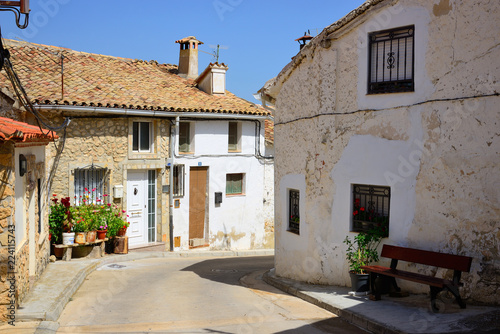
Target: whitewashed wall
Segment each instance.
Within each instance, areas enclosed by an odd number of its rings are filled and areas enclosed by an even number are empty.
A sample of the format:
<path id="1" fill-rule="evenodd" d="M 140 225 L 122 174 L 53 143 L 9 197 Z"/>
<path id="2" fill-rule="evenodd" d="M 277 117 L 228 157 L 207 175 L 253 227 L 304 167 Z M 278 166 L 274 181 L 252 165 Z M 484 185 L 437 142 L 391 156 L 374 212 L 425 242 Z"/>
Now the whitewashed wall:
<path id="1" fill-rule="evenodd" d="M 273 234 L 266 231 L 265 224 L 274 213 L 264 212 L 264 196 L 273 197 L 272 193 L 268 195 L 265 189 L 265 174 L 264 162 L 255 157 L 255 122 L 242 121 L 241 130 L 241 152 L 228 154 L 228 121 L 200 121 L 196 120 L 193 129 L 195 134 L 194 141 L 195 153 L 191 156 L 178 156 L 173 163 L 185 165 L 185 196 L 180 199 L 180 208 L 173 208 L 174 226 L 174 237 L 181 236 L 181 249 L 188 249 L 189 235 L 189 173 L 190 167 L 204 166 L 208 168 L 209 181 L 208 202 L 208 218 L 209 234 L 207 238 L 212 249 L 243 249 L 270 248 L 273 244 Z M 245 173 L 244 195 L 226 196 L 226 177 L 227 173 Z M 223 192 L 223 197 L 221 205 L 215 205 L 215 192 Z M 264 153 L 264 135 L 263 130 L 260 134 L 261 152 Z"/>
<path id="2" fill-rule="evenodd" d="M 473 262 L 470 274 L 463 274 L 465 285 L 462 295 L 478 302 L 498 304 L 499 277 L 500 203 L 498 172 L 500 144 L 498 132 L 499 75 L 500 71 L 498 41 L 500 7 L 486 0 L 476 2 L 460 1 L 403 0 L 382 2 L 331 35 L 331 46 L 319 43 L 323 35 L 316 38 L 280 73 L 276 105 L 275 130 L 276 235 L 276 275 L 315 283 L 349 285 L 348 271 L 343 240 L 348 234 L 351 221 L 351 185 L 357 183 L 391 186 L 390 232 L 384 243 L 472 256 Z M 415 24 L 415 93 L 367 95 L 367 33 L 411 24 Z M 300 236 L 287 231 L 287 191 L 291 188 L 300 190 Z M 412 269 L 426 274 L 451 275 L 445 269 L 434 273 L 432 268 L 413 265 Z M 427 292 L 428 286 L 401 282 L 402 287 L 414 292 Z"/>

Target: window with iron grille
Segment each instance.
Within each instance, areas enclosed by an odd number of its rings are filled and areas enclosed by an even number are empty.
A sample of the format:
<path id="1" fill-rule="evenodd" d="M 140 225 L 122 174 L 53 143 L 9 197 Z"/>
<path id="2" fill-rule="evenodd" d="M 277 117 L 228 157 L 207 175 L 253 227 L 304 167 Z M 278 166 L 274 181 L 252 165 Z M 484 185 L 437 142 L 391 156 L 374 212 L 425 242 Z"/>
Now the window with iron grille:
<path id="1" fill-rule="evenodd" d="M 183 165 L 174 165 L 173 168 L 173 195 L 177 197 L 181 197 L 184 196 L 184 184 L 185 166 Z"/>
<path id="2" fill-rule="evenodd" d="M 413 25 L 389 30 L 370 33 L 368 37 L 369 41 L 369 53 L 368 84 L 368 94 L 390 93 L 403 92 L 410 92 L 414 91 L 414 38 L 415 30 Z"/>
<path id="3" fill-rule="evenodd" d="M 133 143 L 132 147 L 132 151 L 137 152 L 152 152 L 152 122 L 133 122 L 133 133 L 132 137 L 133 137 L 132 141 Z"/>
<path id="4" fill-rule="evenodd" d="M 288 231 L 294 233 L 299 234 L 300 230 L 300 194 L 299 190 L 291 189 L 289 191 L 289 207 L 288 218 L 289 216 Z"/>
<path id="5" fill-rule="evenodd" d="M 226 195 L 240 195 L 244 193 L 244 174 L 240 173 L 238 174 L 227 174 L 226 177 Z"/>
<path id="6" fill-rule="evenodd" d="M 92 167 L 75 169 L 74 172 L 74 183 L 75 205 L 83 204 L 84 199 L 96 204 L 98 199 L 104 202 L 104 196 L 107 190 L 106 177 L 107 168 L 101 168 L 93 166 Z"/>
<path id="7" fill-rule="evenodd" d="M 353 219 L 352 230 L 354 232 L 367 232 L 375 230 L 373 229 L 380 231 L 387 238 L 389 231 L 390 201 L 391 194 L 390 187 L 358 184 L 354 184 L 352 189 L 353 209 L 352 215 Z"/>

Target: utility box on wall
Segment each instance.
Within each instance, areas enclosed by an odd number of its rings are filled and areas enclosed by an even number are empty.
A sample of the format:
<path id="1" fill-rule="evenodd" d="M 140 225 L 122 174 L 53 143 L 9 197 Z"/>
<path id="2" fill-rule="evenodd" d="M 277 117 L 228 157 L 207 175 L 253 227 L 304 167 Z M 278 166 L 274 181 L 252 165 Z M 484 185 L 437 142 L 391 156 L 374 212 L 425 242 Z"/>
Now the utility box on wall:
<path id="1" fill-rule="evenodd" d="M 215 192 L 215 204 L 221 204 L 222 202 L 222 192 Z"/>
<path id="2" fill-rule="evenodd" d="M 117 185 L 113 186 L 113 197 L 116 198 L 123 198 L 123 185 Z"/>

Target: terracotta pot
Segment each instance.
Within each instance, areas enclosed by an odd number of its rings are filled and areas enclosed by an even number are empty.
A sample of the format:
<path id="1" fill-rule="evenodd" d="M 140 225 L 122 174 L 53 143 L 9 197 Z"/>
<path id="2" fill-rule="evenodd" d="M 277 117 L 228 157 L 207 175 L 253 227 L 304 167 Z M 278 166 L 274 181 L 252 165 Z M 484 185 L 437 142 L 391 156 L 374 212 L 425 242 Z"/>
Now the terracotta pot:
<path id="1" fill-rule="evenodd" d="M 84 244 L 86 241 L 86 233 L 84 232 L 76 232 L 74 242 L 80 244 Z"/>
<path id="2" fill-rule="evenodd" d="M 98 230 L 97 233 L 97 239 L 104 240 L 106 237 L 107 230 Z"/>
<path id="3" fill-rule="evenodd" d="M 86 241 L 89 243 L 95 242 L 96 238 L 96 231 L 89 231 L 88 233 L 87 231 Z"/>
<path id="4" fill-rule="evenodd" d="M 118 229 L 117 236 L 124 236 L 126 235 L 127 227 L 122 227 L 119 231 Z"/>

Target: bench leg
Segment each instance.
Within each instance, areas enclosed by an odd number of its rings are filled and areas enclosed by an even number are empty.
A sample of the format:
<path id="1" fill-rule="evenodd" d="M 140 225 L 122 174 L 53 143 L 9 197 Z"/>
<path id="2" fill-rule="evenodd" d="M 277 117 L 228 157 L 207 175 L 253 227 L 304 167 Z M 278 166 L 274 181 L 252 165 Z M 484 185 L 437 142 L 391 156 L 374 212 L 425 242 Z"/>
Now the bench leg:
<path id="1" fill-rule="evenodd" d="M 391 284 L 394 289 L 396 292 L 400 292 L 401 290 L 397 284 L 396 279 L 395 277 L 390 277 Z"/>
<path id="2" fill-rule="evenodd" d="M 466 308 L 466 304 L 465 303 L 461 298 L 458 288 L 453 286 L 447 286 L 446 289 L 452 293 L 460 307 L 460 308 L 464 309 Z"/>
<path id="3" fill-rule="evenodd" d="M 441 288 L 430 286 L 431 307 L 431 308 L 434 313 L 438 313 L 440 310 L 439 306 L 437 304 L 437 296 L 442 290 Z"/>
<path id="4" fill-rule="evenodd" d="M 370 275 L 370 287 L 372 296 L 374 296 L 375 297 L 369 299 L 375 300 L 379 300 L 381 299 L 381 295 L 377 288 L 376 287 L 375 281 L 378 275 L 377 273 L 371 272 Z"/>

